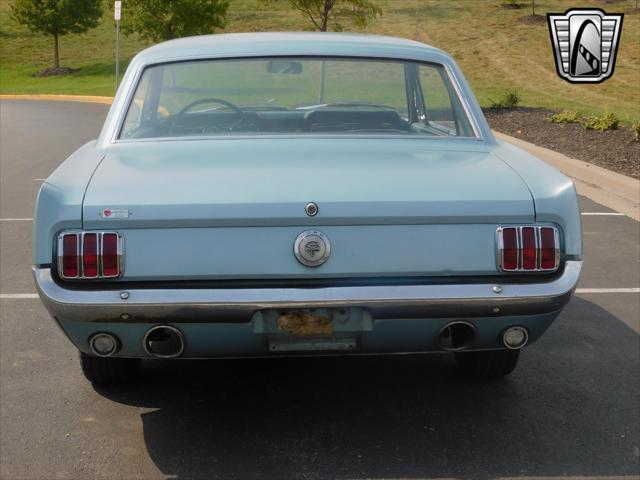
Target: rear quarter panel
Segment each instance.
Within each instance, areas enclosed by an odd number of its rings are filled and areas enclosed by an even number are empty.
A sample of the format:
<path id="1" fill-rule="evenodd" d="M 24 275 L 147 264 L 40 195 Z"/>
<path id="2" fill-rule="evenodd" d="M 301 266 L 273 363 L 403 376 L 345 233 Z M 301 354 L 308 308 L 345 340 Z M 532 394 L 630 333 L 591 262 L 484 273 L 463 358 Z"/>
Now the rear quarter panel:
<path id="1" fill-rule="evenodd" d="M 582 256 L 582 229 L 580 209 L 576 189 L 571 179 L 541 160 L 519 148 L 504 142 L 499 142 L 494 149 L 494 153 L 515 170 L 526 183 L 533 196 L 535 208 L 535 217 L 537 222 L 551 222 L 560 226 L 563 233 L 564 253 L 567 260 L 580 260 Z"/>
<path id="2" fill-rule="evenodd" d="M 42 185 L 36 201 L 32 240 L 32 259 L 34 265 L 47 265 L 53 262 L 53 239 L 58 232 L 64 229 L 82 228 L 82 204 L 87 185 L 93 173 L 103 157 L 103 153 L 95 147 L 96 141 L 91 141 L 80 148 L 58 166 Z"/>

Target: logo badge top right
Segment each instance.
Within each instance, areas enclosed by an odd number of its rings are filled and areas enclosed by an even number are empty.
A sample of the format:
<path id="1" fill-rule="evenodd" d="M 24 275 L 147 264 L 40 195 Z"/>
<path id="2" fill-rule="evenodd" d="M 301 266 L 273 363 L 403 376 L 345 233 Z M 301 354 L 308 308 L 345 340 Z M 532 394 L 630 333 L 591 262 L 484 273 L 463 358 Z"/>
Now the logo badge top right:
<path id="1" fill-rule="evenodd" d="M 548 22 L 555 59 L 557 72 L 560 77 L 572 83 L 600 83 L 613 75 L 623 18 L 623 14 L 607 14 L 599 9 L 571 9 L 562 14 L 547 14 Z"/>

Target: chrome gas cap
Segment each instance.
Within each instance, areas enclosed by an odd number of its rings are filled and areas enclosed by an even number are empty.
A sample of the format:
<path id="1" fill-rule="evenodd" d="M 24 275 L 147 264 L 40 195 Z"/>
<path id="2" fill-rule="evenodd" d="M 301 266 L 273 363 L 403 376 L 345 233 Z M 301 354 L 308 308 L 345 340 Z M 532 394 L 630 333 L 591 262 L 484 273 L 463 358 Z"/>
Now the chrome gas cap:
<path id="1" fill-rule="evenodd" d="M 294 253 L 299 262 L 308 267 L 316 267 L 324 264 L 329 257 L 331 248 L 329 239 L 325 234 L 317 230 L 308 230 L 299 234 L 294 243 Z"/>

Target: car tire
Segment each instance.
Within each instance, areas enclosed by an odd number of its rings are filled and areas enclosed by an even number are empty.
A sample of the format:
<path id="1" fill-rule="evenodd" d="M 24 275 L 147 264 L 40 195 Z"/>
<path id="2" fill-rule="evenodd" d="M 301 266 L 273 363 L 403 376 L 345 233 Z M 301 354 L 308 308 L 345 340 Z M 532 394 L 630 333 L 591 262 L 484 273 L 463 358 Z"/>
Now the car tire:
<path id="1" fill-rule="evenodd" d="M 124 383 L 132 382 L 138 377 L 141 363 L 140 359 L 124 358 L 109 358 L 93 356 L 80 352 L 80 362 L 83 373 L 87 380 L 94 384 L 107 385 L 114 385 Z"/>
<path id="2" fill-rule="evenodd" d="M 456 352 L 456 361 L 459 368 L 466 374 L 478 378 L 496 378 L 503 377 L 510 374 L 516 367 L 519 357 L 520 350 L 515 350 L 506 349 L 502 350 L 485 351 L 471 352 Z"/>

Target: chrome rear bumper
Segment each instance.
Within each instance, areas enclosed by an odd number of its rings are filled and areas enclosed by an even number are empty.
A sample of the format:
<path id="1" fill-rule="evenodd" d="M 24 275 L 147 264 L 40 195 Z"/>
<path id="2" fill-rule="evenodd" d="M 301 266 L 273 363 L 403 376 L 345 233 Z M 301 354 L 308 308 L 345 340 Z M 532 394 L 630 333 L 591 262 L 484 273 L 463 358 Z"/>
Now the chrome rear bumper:
<path id="1" fill-rule="evenodd" d="M 485 284 L 356 286 L 321 288 L 265 288 L 209 289 L 205 288 L 175 289 L 130 289 L 125 291 L 115 290 L 75 290 L 67 288 L 55 282 L 49 268 L 34 268 L 34 276 L 39 295 L 48 311 L 58 320 L 93 322 L 153 322 L 205 322 L 209 323 L 249 321 L 257 311 L 268 309 L 286 309 L 360 307 L 368 310 L 374 319 L 395 318 L 462 318 L 544 314 L 557 311 L 567 304 L 579 279 L 582 261 L 567 261 L 560 277 L 547 282 L 510 284 L 489 283 Z"/>

